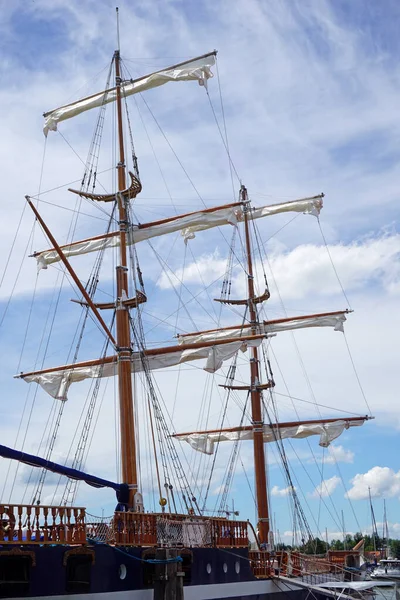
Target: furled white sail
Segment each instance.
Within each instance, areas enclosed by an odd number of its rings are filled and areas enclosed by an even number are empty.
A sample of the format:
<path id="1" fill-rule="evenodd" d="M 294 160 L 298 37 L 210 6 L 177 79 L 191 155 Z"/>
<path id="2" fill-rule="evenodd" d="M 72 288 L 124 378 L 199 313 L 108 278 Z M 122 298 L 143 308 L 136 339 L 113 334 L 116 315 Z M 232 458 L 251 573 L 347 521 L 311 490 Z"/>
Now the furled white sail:
<path id="1" fill-rule="evenodd" d="M 330 423 L 311 423 L 278 428 L 273 428 L 269 425 L 264 425 L 264 431 L 263 436 L 266 443 L 273 442 L 279 439 L 287 439 L 285 438 L 299 439 L 306 438 L 313 435 L 320 435 L 319 445 L 326 448 L 348 428 L 362 425 L 365 422 L 361 420 L 338 420 Z M 214 452 L 214 447 L 216 443 L 226 441 L 249 440 L 253 439 L 253 432 L 247 429 L 240 431 L 231 431 L 211 433 L 195 433 L 178 435 L 174 436 L 180 441 L 186 441 L 193 449 L 202 453 L 212 455 Z"/>
<path id="2" fill-rule="evenodd" d="M 142 357 L 138 352 L 132 355 L 131 368 L 132 372 L 140 372 L 148 369 L 153 370 L 160 369 L 201 359 L 206 359 L 204 370 L 213 373 L 222 367 L 224 361 L 229 359 L 240 350 L 244 352 L 250 347 L 258 346 L 263 339 L 259 338 L 252 340 L 240 341 L 218 345 L 192 349 L 178 349 L 173 352 L 168 352 Z M 51 396 L 57 399 L 66 400 L 68 390 L 71 384 L 90 378 L 110 377 L 116 375 L 118 367 L 117 360 L 102 365 L 78 366 L 72 368 L 46 371 L 17 376 L 29 383 L 33 382 L 37 383 Z"/>
<path id="3" fill-rule="evenodd" d="M 333 327 L 335 331 L 344 331 L 343 325 L 346 320 L 347 310 L 335 313 L 315 315 L 306 318 L 302 317 L 295 317 L 291 319 L 280 319 L 282 320 L 260 323 L 257 327 L 257 334 L 273 335 L 285 331 L 314 327 Z M 249 334 L 249 330 L 250 326 L 221 330 L 214 330 L 186 335 L 178 335 L 178 340 L 179 344 L 200 343 L 215 341 L 219 341 L 230 338 L 239 338 Z"/>
<path id="4" fill-rule="evenodd" d="M 206 85 L 207 80 L 213 76 L 211 68 L 215 63 L 215 53 L 211 53 L 205 56 L 183 63 L 174 67 L 167 68 L 138 79 L 125 81 L 121 85 L 121 94 L 126 97 L 135 94 L 157 87 L 171 81 L 186 81 L 197 80 L 200 85 Z M 103 105 L 115 101 L 117 96 L 117 88 L 113 88 L 91 96 L 53 110 L 45 114 L 44 133 L 46 137 L 49 131 L 56 131 L 59 122 L 73 117 L 81 113 Z"/>
<path id="5" fill-rule="evenodd" d="M 144 225 L 132 226 L 127 235 L 127 241 L 129 245 L 145 240 L 175 232 L 180 230 L 185 241 L 194 238 L 196 232 L 228 224 L 235 225 L 244 219 L 243 207 L 239 204 L 220 207 L 212 210 L 199 211 Z M 293 201 L 256 208 L 249 212 L 249 219 L 258 219 L 264 217 L 292 211 L 306 214 L 319 215 L 322 205 L 322 195 Z M 66 258 L 85 254 L 119 246 L 120 242 L 119 234 L 101 236 L 72 243 L 61 247 Z M 55 249 L 49 249 L 36 254 L 38 269 L 46 269 L 48 265 L 59 261 L 60 257 Z"/>

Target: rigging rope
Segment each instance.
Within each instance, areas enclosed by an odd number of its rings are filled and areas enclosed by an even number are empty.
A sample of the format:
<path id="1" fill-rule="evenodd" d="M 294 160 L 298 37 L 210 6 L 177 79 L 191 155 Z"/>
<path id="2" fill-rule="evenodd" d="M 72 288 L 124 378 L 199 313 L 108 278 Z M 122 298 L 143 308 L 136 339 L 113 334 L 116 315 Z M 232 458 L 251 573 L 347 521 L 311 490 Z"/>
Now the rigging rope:
<path id="1" fill-rule="evenodd" d="M 217 512 L 222 513 L 227 503 L 227 499 L 231 488 L 234 473 L 238 457 L 239 446 L 240 438 L 239 438 L 234 442 L 231 454 L 231 457 L 228 463 L 227 473 L 226 477 L 225 482 L 223 493 L 220 500 L 219 509 Z M 250 392 L 248 392 L 246 400 L 240 421 L 239 426 L 242 427 L 246 413 L 246 407 L 250 396 Z"/>
<path id="2" fill-rule="evenodd" d="M 211 483 L 219 448 L 220 440 L 218 439 L 214 453 L 208 481 L 203 503 L 203 512 L 205 508 L 207 501 Z M 237 352 L 233 358 L 226 377 L 225 385 L 229 386 L 233 385 L 235 377 L 236 370 L 237 356 Z M 223 410 L 220 428 L 221 431 L 223 428 L 226 416 L 231 390 L 228 389 L 226 396 L 225 404 Z"/>

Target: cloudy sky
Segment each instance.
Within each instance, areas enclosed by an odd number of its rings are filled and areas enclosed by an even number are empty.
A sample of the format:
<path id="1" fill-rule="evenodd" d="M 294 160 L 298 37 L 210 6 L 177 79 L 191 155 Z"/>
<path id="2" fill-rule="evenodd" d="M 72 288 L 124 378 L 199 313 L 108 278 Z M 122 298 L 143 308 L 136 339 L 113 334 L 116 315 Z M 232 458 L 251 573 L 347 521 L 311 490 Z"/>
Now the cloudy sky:
<path id="1" fill-rule="evenodd" d="M 397 454 L 400 419 L 398 396 L 398 349 L 400 280 L 398 202 L 400 124 L 397 116 L 400 87 L 398 23 L 400 8 L 395 0 L 378 3 L 372 0 L 334 1 L 314 0 L 144 1 L 120 3 L 120 35 L 125 74 L 133 78 L 217 48 L 219 64 L 209 85 L 209 95 L 195 83 L 166 85 L 130 102 L 131 122 L 144 190 L 135 203 L 135 218 L 141 222 L 235 200 L 241 179 L 256 206 L 325 193 L 322 217 L 288 215 L 258 223 L 261 254 L 256 273 L 266 272 L 272 294 L 264 313 L 269 318 L 350 308 L 354 310 L 345 325 L 345 335 L 327 328 L 280 335 L 270 343 L 269 354 L 276 382 L 275 397 L 279 417 L 289 420 L 341 414 L 374 414 L 375 420 L 345 434 L 324 452 L 316 439 L 294 441 L 285 446 L 294 482 L 314 531 L 340 532 L 342 509 L 346 531 L 369 530 L 370 520 L 367 498 L 369 486 L 379 521 L 386 497 L 390 532 L 399 536 L 400 465 Z M 11 376 L 40 364 L 54 366 L 67 360 L 80 313 L 68 300 L 76 294 L 58 266 L 36 275 L 35 262 L 25 256 L 49 245 L 24 206 L 24 194 L 40 195 L 39 208 L 60 243 L 69 239 L 76 199 L 65 190 L 72 181 L 78 188 L 97 116 L 96 110 L 66 122 L 45 141 L 42 131 L 42 112 L 103 89 L 116 40 L 114 2 L 40 0 L 3 2 L 0 15 L 2 217 L 0 221 L 2 390 L 0 434 L 4 444 L 43 454 L 59 406 L 41 391 L 27 391 L 27 385 Z M 238 321 L 238 313 L 220 309 L 209 300 L 219 296 L 233 230 L 229 228 L 200 234 L 185 247 L 178 233 L 137 248 L 149 300 L 142 312 L 150 343 L 173 343 L 174 334 Z M 159 375 L 155 379 L 176 431 L 206 426 L 218 426 L 223 396 L 218 394 L 225 370 L 211 377 L 198 365 Z M 117 478 L 115 411 L 112 381 L 100 391 L 102 401 L 86 469 L 112 479 Z M 289 498 L 291 489 L 283 475 L 275 449 L 268 450 L 272 511 L 281 536 L 292 529 Z M 230 497 L 245 518 L 253 518 L 251 447 L 243 442 Z M 89 387 L 70 390 L 53 458 L 65 461 Z M 0 461 L 2 501 L 30 499 L 33 491 L 31 472 Z M 99 182 L 111 192 L 114 184 L 115 151 L 111 108 L 99 161 Z M 74 227 L 74 240 L 104 231 L 107 226 L 105 213 L 86 203 Z M 111 512 L 114 501 L 109 491 L 94 492 L 81 485 L 77 501 L 91 512 Z M 207 485 L 209 462 L 197 458 L 190 449 L 181 458 L 200 483 Z M 81 359 L 99 356 L 103 338 L 90 320 Z M 209 509 L 214 507 L 230 450 L 223 448 L 210 488 Z M 233 271 L 233 289 L 239 298 L 244 292 L 244 279 L 237 265 Z M 86 257 L 73 263 L 84 282 L 90 273 L 91 261 Z M 109 292 L 114 256 L 105 257 L 106 274 L 100 288 Z M 233 178 L 219 130 L 224 131 L 224 116 L 233 166 Z M 151 455 L 142 413 L 143 465 Z M 227 421 L 233 426 L 241 414 L 236 404 L 228 408 Z M 47 481 L 41 499 L 52 499 L 55 479 Z M 153 470 L 145 467 L 142 482 L 150 485 Z M 247 362 L 240 356 L 240 377 L 245 381 Z"/>

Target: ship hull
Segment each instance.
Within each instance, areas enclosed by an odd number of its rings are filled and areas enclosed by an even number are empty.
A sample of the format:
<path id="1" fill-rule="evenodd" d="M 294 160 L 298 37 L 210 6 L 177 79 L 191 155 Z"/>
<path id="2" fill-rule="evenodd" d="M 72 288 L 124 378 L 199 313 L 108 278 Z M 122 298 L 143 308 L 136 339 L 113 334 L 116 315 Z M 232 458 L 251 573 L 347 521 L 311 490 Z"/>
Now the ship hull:
<path id="1" fill-rule="evenodd" d="M 92 597 L 104 600 L 153 600 L 153 584 L 152 580 L 154 565 L 144 562 L 143 557 L 149 555 L 149 549 L 144 551 L 140 548 L 118 548 L 106 545 L 98 545 L 88 550 L 71 546 L 14 546 L 8 545 L 0 547 L 0 557 L 10 556 L 14 563 L 13 569 L 19 560 L 24 561 L 29 556 L 35 559 L 27 561 L 31 564 L 28 570 L 15 571 L 12 581 L 0 581 L 0 598 L 44 598 L 48 600 L 66 595 L 76 600 Z M 247 549 L 194 548 L 180 551 L 183 556 L 186 551 L 186 560 L 182 566 L 184 573 L 184 600 L 216 600 L 222 598 L 240 600 L 278 600 L 284 596 L 287 600 L 304 600 L 306 591 L 276 580 L 256 580 L 250 568 Z M 84 566 L 79 570 L 71 571 L 69 561 L 72 557 Z M 84 559 L 91 555 L 90 566 Z M 5 568 L 0 573 L 4 578 Z"/>

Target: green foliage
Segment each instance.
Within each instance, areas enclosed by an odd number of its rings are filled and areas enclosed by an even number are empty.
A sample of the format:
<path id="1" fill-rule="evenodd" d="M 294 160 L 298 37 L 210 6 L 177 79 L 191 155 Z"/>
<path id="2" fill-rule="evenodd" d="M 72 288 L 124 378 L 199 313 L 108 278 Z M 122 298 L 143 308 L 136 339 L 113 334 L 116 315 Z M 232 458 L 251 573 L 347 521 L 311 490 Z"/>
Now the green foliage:
<path id="1" fill-rule="evenodd" d="M 389 540 L 389 546 L 391 554 L 394 558 L 400 559 L 400 540 L 396 540 L 392 539 L 394 540 Z"/>
<path id="2" fill-rule="evenodd" d="M 300 551 L 306 554 L 326 554 L 328 547 L 326 543 L 317 537 L 312 540 L 310 540 L 300 548 Z"/>
<path id="3" fill-rule="evenodd" d="M 296 549 L 306 554 L 323 554 L 327 552 L 327 550 L 351 550 L 360 541 L 364 538 L 364 551 L 368 552 L 376 550 L 379 551 L 384 549 L 388 545 L 390 549 L 390 555 L 400 559 L 400 540 L 389 539 L 388 542 L 379 536 L 362 535 L 362 533 L 358 532 L 353 535 L 346 534 L 345 539 L 345 545 L 341 539 L 333 540 L 328 544 L 317 537 L 300 546 Z M 284 549 L 282 544 L 282 549 Z"/>

